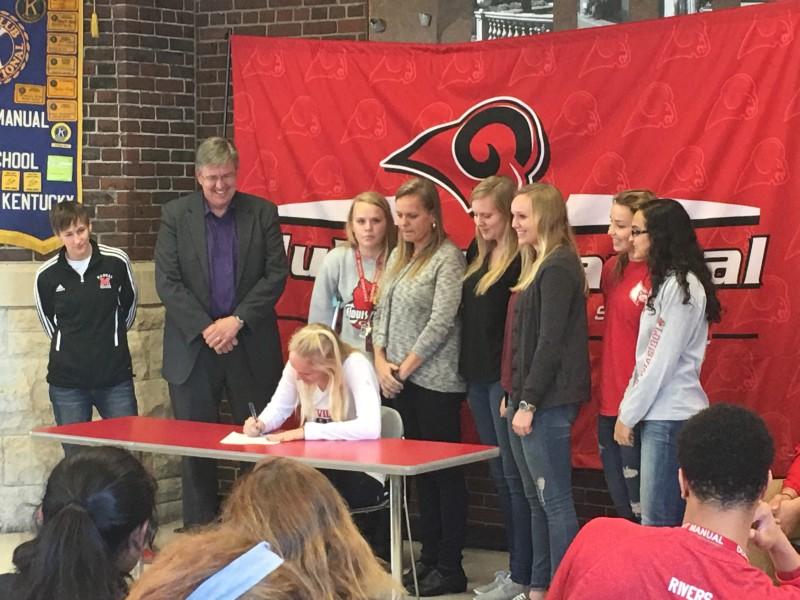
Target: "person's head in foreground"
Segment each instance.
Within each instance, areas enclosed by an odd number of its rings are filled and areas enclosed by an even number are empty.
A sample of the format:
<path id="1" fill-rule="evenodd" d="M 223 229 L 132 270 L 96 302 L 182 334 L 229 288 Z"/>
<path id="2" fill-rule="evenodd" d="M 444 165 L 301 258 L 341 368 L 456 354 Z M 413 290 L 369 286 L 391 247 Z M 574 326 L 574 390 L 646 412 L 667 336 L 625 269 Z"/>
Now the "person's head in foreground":
<path id="1" fill-rule="evenodd" d="M 127 574 L 135 565 L 151 539 L 154 523 L 156 482 L 132 454 L 123 449 L 111 447 L 82 448 L 58 462 L 48 479 L 40 510 L 41 523 L 35 538 L 17 547 L 13 555 L 13 561 L 19 574 L 13 583 L 14 600 L 115 600 L 124 598 L 127 592 Z"/>
<path id="2" fill-rule="evenodd" d="M 344 502 L 324 475 L 309 466 L 286 458 L 270 457 L 257 464 L 252 472 L 239 479 L 225 504 L 221 524 L 201 532 L 180 537 L 163 549 L 154 562 L 132 589 L 129 600 L 158 599 L 181 600 L 186 598 L 245 599 L 369 599 L 386 597 L 396 588 L 390 575 L 383 570 L 353 523 Z M 262 550 L 255 550 L 256 561 L 246 554 L 263 541 L 269 545 L 271 558 Z M 243 556 L 244 566 L 225 569 L 229 564 Z"/>
<path id="3" fill-rule="evenodd" d="M 753 412 L 735 405 L 718 404 L 704 410 L 688 420 L 679 437 L 678 444 L 680 486 L 687 503 L 683 527 L 655 528 L 636 525 L 620 519 L 595 519 L 581 530 L 561 563 L 547 600 L 588 597 L 598 600 L 626 597 L 719 599 L 789 597 L 800 598 L 800 558 L 774 519 L 768 505 L 761 498 L 771 477 L 770 468 L 774 455 L 773 442 L 763 420 Z M 749 541 L 770 555 L 782 587 L 776 588 L 765 573 L 748 564 L 745 551 Z M 607 547 L 612 538 L 614 547 Z"/>

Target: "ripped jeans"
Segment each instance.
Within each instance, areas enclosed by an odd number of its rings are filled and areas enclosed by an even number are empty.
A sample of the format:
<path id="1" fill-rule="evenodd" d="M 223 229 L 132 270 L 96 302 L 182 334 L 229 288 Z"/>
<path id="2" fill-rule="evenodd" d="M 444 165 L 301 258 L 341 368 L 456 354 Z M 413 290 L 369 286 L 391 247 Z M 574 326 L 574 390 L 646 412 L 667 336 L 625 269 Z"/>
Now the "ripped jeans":
<path id="1" fill-rule="evenodd" d="M 579 402 L 560 406 L 538 409 L 534 415 L 532 432 L 522 438 L 511 430 L 510 437 L 511 447 L 521 475 L 526 497 L 531 509 L 532 551 L 532 572 L 530 585 L 533 590 L 546 590 L 567 549 L 578 531 L 578 523 L 572 495 L 571 430 L 580 408 Z M 510 428 L 513 419 L 514 409 L 510 407 L 507 416 Z"/>
<path id="2" fill-rule="evenodd" d="M 608 490 L 614 504 L 617 516 L 636 522 L 641 522 L 640 485 L 641 439 L 641 423 L 634 428 L 634 446 L 619 446 L 614 439 L 614 430 L 617 418 L 613 416 L 598 415 L 598 438 L 600 454 Z"/>

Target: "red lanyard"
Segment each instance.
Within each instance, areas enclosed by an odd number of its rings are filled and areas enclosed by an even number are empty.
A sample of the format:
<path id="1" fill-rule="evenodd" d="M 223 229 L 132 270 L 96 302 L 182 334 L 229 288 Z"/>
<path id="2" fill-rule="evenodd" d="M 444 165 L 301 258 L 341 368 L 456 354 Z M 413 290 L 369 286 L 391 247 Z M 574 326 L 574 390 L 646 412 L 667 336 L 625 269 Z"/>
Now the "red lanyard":
<path id="1" fill-rule="evenodd" d="M 681 526 L 685 529 L 694 534 L 720 546 L 727 548 L 736 552 L 746 560 L 749 560 L 746 553 L 739 544 L 711 530 L 692 523 L 686 522 Z"/>
<path id="2" fill-rule="evenodd" d="M 355 252 L 355 259 L 357 271 L 359 279 L 359 286 L 361 287 L 364 298 L 368 300 L 370 306 L 374 305 L 374 302 L 378 286 L 378 282 L 383 266 L 383 255 L 381 254 L 376 260 L 376 267 L 374 275 L 374 281 L 370 291 L 367 290 L 367 281 L 366 279 L 360 250 L 356 247 Z"/>

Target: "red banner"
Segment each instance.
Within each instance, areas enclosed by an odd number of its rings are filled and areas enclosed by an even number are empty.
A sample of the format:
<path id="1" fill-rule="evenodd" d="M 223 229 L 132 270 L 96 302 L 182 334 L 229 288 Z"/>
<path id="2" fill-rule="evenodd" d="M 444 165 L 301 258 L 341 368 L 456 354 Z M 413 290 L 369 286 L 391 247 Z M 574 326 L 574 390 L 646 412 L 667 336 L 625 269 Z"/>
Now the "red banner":
<path id="1" fill-rule="evenodd" d="M 286 334 L 305 318 L 314 272 L 337 238 L 351 197 L 371 188 L 389 196 L 409 174 L 426 176 L 440 185 L 447 231 L 464 248 L 474 234 L 468 199 L 471 188 L 484 177 L 500 172 L 523 183 L 541 180 L 555 184 L 564 193 L 593 291 L 588 302 L 593 363 L 597 363 L 602 332 L 602 299 L 597 292 L 602 262 L 612 252 L 606 231 L 611 194 L 623 189 L 643 187 L 683 201 L 695 222 L 724 305 L 724 322 L 714 325 L 702 376 L 711 401 L 729 401 L 753 407 L 765 417 L 777 443 L 776 473 L 784 473 L 800 435 L 800 327 L 800 286 L 790 285 L 800 269 L 800 207 L 796 184 L 800 175 L 800 77 L 799 1 L 793 1 L 608 27 L 478 43 L 433 46 L 233 37 L 235 140 L 242 154 L 239 189 L 274 200 L 279 206 L 293 275 L 278 308 Z M 597 466 L 594 408 L 589 407 L 574 430 L 575 465 Z"/>

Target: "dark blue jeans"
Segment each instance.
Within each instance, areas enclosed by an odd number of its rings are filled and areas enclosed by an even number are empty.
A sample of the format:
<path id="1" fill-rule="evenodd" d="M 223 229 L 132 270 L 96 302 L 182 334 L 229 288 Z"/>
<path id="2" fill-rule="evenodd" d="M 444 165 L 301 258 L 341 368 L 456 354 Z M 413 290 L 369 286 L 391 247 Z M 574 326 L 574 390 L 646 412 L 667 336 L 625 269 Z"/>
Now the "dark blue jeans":
<path id="1" fill-rule="evenodd" d="M 681 525 L 685 508 L 685 502 L 682 498 L 678 481 L 678 472 L 677 439 L 686 421 L 647 420 L 641 422 L 641 500 L 643 525 L 671 527 Z"/>
<path id="2" fill-rule="evenodd" d="M 52 404 L 56 424 L 61 425 L 90 421 L 92 417 L 92 410 L 94 406 L 102 418 L 108 418 L 138 415 L 138 409 L 132 380 L 128 380 L 116 385 L 106 388 L 87 389 L 67 388 L 49 385 L 49 396 Z M 69 444 L 63 444 L 65 454 L 75 451 L 79 447 Z"/>
<path id="3" fill-rule="evenodd" d="M 521 475 L 524 489 L 531 511 L 532 551 L 531 587 L 534 591 L 547 589 L 567 549 L 578 531 L 578 522 L 572 495 L 571 474 L 571 429 L 580 408 L 578 402 L 560 406 L 538 409 L 534 415 L 532 432 L 523 438 L 510 431 L 511 447 Z M 507 414 L 509 426 L 512 422 L 514 410 L 510 409 Z"/>
<path id="4" fill-rule="evenodd" d="M 618 516 L 636 522 L 641 521 L 640 485 L 641 426 L 634 427 L 634 447 L 620 446 L 614 441 L 614 429 L 617 418 L 613 416 L 598 415 L 598 434 L 599 450 L 607 486 Z"/>
<path id="5" fill-rule="evenodd" d="M 489 460 L 489 468 L 496 487 L 501 511 L 503 512 L 509 551 L 509 567 L 512 581 L 524 585 L 530 583 L 531 565 L 531 551 L 530 508 L 525 495 L 519 470 L 513 456 L 509 439 L 509 425 L 505 418 L 500 417 L 499 408 L 504 392 L 499 382 L 468 384 L 467 399 L 472 412 L 481 443 L 500 447 L 500 458 Z"/>

